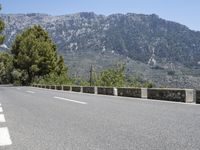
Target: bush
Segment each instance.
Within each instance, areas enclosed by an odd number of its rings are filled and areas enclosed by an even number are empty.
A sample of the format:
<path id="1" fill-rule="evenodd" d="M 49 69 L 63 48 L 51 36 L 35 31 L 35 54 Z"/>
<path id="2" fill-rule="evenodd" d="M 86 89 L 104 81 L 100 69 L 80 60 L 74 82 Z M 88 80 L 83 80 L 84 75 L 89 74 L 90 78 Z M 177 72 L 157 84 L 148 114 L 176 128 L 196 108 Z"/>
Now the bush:
<path id="1" fill-rule="evenodd" d="M 51 75 L 47 75 L 43 77 L 36 78 L 34 79 L 34 83 L 39 84 L 58 85 L 71 84 L 72 82 L 67 76 L 67 75 L 49 74 Z"/>

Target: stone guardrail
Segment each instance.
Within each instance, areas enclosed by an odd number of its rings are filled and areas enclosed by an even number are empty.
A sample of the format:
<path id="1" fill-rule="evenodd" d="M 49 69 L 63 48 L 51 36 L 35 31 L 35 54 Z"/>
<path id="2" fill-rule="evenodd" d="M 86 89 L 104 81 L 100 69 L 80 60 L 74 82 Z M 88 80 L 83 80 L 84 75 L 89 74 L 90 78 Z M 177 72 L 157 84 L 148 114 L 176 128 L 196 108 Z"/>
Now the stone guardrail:
<path id="1" fill-rule="evenodd" d="M 95 94 L 95 87 L 82 87 L 83 89 L 83 93 L 86 93 Z"/>
<path id="2" fill-rule="evenodd" d="M 118 96 L 131 97 L 137 98 L 141 98 L 141 89 L 139 88 L 117 88 L 118 92 Z"/>
<path id="3" fill-rule="evenodd" d="M 82 88 L 83 87 L 77 86 L 72 86 L 72 91 L 75 92 L 81 92 Z"/>
<path id="4" fill-rule="evenodd" d="M 88 87 L 80 86 L 60 85 L 40 85 L 34 84 L 33 87 L 43 88 L 57 90 L 69 91 L 86 93 L 95 94 L 107 95 L 118 96 L 129 97 L 138 98 L 149 99 L 160 100 L 177 102 L 194 103 L 200 104 L 200 90 L 186 89 L 180 89 L 160 88 L 125 88 L 105 87 Z"/>
<path id="5" fill-rule="evenodd" d="M 97 87 L 97 94 L 108 95 L 114 95 L 112 96 L 116 95 L 114 93 L 114 89 L 116 88 L 108 87 Z"/>
<path id="6" fill-rule="evenodd" d="M 54 89 L 59 90 L 63 90 L 63 86 L 59 85 L 56 85 L 56 88 Z"/>
<path id="7" fill-rule="evenodd" d="M 196 103 L 199 104 L 200 104 L 200 90 L 196 90 Z"/>
<path id="8" fill-rule="evenodd" d="M 148 99 L 163 100 L 170 101 L 181 102 L 185 102 L 186 98 L 186 92 L 185 90 L 175 89 L 148 89 Z"/>
<path id="9" fill-rule="evenodd" d="M 55 85 L 51 85 L 50 88 L 51 89 L 56 89 L 56 86 Z"/>
<path id="10" fill-rule="evenodd" d="M 63 90 L 66 91 L 71 91 L 71 86 L 63 86 Z"/>

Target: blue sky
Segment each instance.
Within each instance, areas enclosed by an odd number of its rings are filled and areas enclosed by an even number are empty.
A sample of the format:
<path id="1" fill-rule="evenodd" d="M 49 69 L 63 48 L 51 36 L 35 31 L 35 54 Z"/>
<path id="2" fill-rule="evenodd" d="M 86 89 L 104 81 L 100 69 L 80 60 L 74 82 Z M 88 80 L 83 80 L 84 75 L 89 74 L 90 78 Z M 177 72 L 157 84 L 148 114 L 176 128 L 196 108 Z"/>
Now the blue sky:
<path id="1" fill-rule="evenodd" d="M 0 0 L 0 2 L 2 5 L 3 9 L 0 13 L 44 13 L 54 15 L 61 15 L 79 12 L 86 12 L 90 11 L 94 12 L 98 14 L 103 14 L 108 15 L 114 13 L 125 13 L 129 12 L 136 13 L 150 14 L 154 13 L 165 19 L 178 22 L 187 26 L 191 29 L 200 31 L 200 0 Z"/>

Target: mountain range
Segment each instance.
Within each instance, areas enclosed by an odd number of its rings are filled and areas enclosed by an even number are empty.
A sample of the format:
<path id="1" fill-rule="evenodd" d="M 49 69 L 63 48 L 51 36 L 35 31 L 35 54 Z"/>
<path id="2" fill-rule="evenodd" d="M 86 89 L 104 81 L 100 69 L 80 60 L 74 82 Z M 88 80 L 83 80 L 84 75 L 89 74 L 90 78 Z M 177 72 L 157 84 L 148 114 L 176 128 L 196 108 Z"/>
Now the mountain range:
<path id="1" fill-rule="evenodd" d="M 117 63 L 124 63 L 126 66 L 126 73 L 130 76 L 140 76 L 146 80 L 150 80 L 155 83 L 158 87 L 169 87 L 192 88 L 200 88 L 199 82 L 200 78 L 200 32 L 191 30 L 184 25 L 174 22 L 165 20 L 154 14 L 148 15 L 131 13 L 123 14 L 113 14 L 108 16 L 102 15 L 98 15 L 92 12 L 81 12 L 81 13 L 59 16 L 53 16 L 45 14 L 39 14 L 35 13 L 29 14 L 1 14 L 0 16 L 6 24 L 4 32 L 6 39 L 5 43 L 2 47 L 2 49 L 9 49 L 17 34 L 21 33 L 25 29 L 34 25 L 40 25 L 49 32 L 49 34 L 57 45 L 59 53 L 64 56 L 66 64 L 69 66 L 70 74 L 72 76 L 88 78 L 90 66 L 93 65 L 96 72 L 98 72 L 105 68 L 110 67 Z"/>

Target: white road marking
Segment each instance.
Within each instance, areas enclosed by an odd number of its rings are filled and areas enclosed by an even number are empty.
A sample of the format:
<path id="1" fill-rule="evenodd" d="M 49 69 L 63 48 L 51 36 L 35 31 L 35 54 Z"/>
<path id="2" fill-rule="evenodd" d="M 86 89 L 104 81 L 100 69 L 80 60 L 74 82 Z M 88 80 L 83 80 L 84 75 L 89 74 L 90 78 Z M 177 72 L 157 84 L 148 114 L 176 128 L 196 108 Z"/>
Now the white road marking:
<path id="1" fill-rule="evenodd" d="M 11 142 L 9 131 L 7 127 L 2 127 L 4 128 L 0 128 L 0 146 L 2 146 L 11 145 L 12 144 L 12 140 Z"/>
<path id="2" fill-rule="evenodd" d="M 4 112 L 3 111 L 2 107 L 0 107 L 0 113 Z"/>
<path id="3" fill-rule="evenodd" d="M 5 118 L 3 114 L 0 114 L 0 122 L 5 122 Z"/>
<path id="4" fill-rule="evenodd" d="M 1 107 L 1 102 L 0 105 Z"/>
<path id="5" fill-rule="evenodd" d="M 17 90 L 21 90 L 21 88 L 16 88 Z"/>
<path id="6" fill-rule="evenodd" d="M 63 100 L 76 103 L 83 104 L 84 104 L 84 105 L 88 103 L 84 102 L 83 102 L 69 99 L 60 97 L 56 97 L 56 96 L 53 98 Z"/>
<path id="7" fill-rule="evenodd" d="M 30 91 L 25 91 L 28 93 L 34 94 L 36 92 Z"/>

